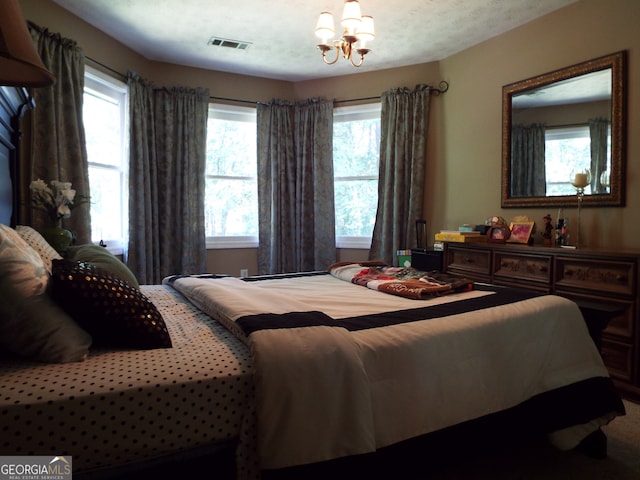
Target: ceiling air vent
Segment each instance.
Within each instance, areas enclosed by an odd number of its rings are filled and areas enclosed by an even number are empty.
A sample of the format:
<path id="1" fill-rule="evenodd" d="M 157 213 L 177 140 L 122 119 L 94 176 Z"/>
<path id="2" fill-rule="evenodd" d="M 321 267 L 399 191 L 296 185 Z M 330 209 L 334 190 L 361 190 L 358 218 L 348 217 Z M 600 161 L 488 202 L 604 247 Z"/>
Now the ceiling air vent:
<path id="1" fill-rule="evenodd" d="M 223 47 L 240 50 L 244 50 L 248 49 L 251 44 L 251 42 L 242 41 L 229 39 L 218 37 L 211 37 L 208 42 L 208 45 L 220 47 Z"/>

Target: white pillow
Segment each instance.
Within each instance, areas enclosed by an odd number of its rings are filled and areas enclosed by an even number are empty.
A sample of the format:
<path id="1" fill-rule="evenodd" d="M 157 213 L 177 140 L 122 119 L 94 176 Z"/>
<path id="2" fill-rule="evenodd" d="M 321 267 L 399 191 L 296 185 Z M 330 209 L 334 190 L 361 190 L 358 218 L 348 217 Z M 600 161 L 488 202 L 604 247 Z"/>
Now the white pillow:
<path id="1" fill-rule="evenodd" d="M 5 225 L 0 224 L 0 282 L 11 284 L 17 292 L 25 297 L 42 294 L 46 289 L 50 274 L 38 252 L 28 245 L 15 230 Z"/>
<path id="2" fill-rule="evenodd" d="M 39 253 L 26 243 L 18 232 L 5 225 L 0 224 L 0 348 L 19 356 L 44 362 L 64 362 L 81 361 L 87 356 L 92 340 L 91 336 L 84 330 L 51 299 L 46 291 L 50 276 Z"/>
<path id="3" fill-rule="evenodd" d="M 40 255 L 49 274 L 51 274 L 52 262 L 55 259 L 62 259 L 62 256 L 46 241 L 42 235 L 30 226 L 20 225 L 16 226 L 16 230 L 26 243 L 34 249 Z"/>

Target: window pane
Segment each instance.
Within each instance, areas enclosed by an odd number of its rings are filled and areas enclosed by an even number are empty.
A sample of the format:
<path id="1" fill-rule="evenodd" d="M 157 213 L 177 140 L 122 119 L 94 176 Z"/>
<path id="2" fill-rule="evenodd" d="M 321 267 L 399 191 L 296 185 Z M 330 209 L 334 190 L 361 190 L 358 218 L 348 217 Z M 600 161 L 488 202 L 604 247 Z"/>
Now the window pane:
<path id="1" fill-rule="evenodd" d="M 89 166 L 89 175 L 91 190 L 91 221 L 93 241 L 122 239 L 123 235 L 121 219 L 121 214 L 122 210 L 120 186 L 121 182 L 121 175 L 118 170 Z"/>
<path id="2" fill-rule="evenodd" d="M 213 178 L 207 178 L 206 185 L 205 223 L 207 236 L 258 236 L 257 184 L 255 179 L 245 180 Z"/>
<path id="3" fill-rule="evenodd" d="M 377 207 L 377 192 L 378 180 L 336 181 L 335 186 L 336 210 L 336 231 L 338 236 L 356 236 L 371 237 L 373 230 L 375 219 L 375 214 Z"/>
<path id="4" fill-rule="evenodd" d="M 90 162 L 116 166 L 121 166 L 121 155 L 120 106 L 113 101 L 86 88 L 83 100 L 83 117 L 88 155 Z"/>
<path id="5" fill-rule="evenodd" d="M 548 130 L 545 136 L 545 164 L 547 184 L 547 195 L 574 195 L 576 191 L 570 183 L 570 175 L 573 170 L 580 168 L 590 168 L 591 159 L 589 130 L 587 126 L 574 128 Z M 585 191 L 590 191 L 590 186 Z"/>
<path id="6" fill-rule="evenodd" d="M 125 84 L 87 66 L 85 72 L 85 85 L 83 99 L 83 117 L 89 166 L 89 177 L 91 192 L 91 204 L 90 209 L 92 233 L 92 242 L 105 241 L 113 253 L 120 253 L 126 236 L 127 213 L 126 209 L 127 141 L 127 89 Z"/>
<path id="7" fill-rule="evenodd" d="M 371 119 L 334 123 L 334 173 L 335 177 L 358 176 L 368 175 L 377 177 L 378 173 L 380 132 L 380 119 Z"/>
<path id="8" fill-rule="evenodd" d="M 237 176 L 255 176 L 257 169 L 256 144 L 256 124 L 252 123 L 214 119 L 210 118 L 208 124 L 207 147 L 207 158 L 206 175 Z"/>
<path id="9" fill-rule="evenodd" d="M 340 244 L 340 237 L 363 237 L 369 240 L 372 235 L 377 207 L 379 150 L 380 138 L 380 116 L 379 105 L 368 106 L 345 107 L 340 109 L 340 113 L 334 113 L 333 146 L 334 170 L 335 182 L 334 189 L 336 224 L 336 235 Z"/>
<path id="10" fill-rule="evenodd" d="M 258 237 L 258 227 L 256 128 L 255 108 L 224 106 L 210 107 L 207 134 L 207 149 L 205 207 L 205 227 L 207 237 Z"/>

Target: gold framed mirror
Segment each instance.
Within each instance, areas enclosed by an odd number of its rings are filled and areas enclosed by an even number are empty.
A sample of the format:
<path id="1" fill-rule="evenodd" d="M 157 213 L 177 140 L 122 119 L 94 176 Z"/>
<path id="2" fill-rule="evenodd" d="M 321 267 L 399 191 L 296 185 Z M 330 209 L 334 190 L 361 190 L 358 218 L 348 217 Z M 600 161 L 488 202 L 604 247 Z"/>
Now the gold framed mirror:
<path id="1" fill-rule="evenodd" d="M 586 168 L 589 172 L 589 183 L 584 189 L 583 206 L 625 206 L 626 93 L 626 51 L 621 51 L 504 86 L 502 95 L 503 107 L 502 148 L 502 208 L 521 207 L 570 206 L 576 203 L 576 190 L 572 184 L 570 172 Z"/>

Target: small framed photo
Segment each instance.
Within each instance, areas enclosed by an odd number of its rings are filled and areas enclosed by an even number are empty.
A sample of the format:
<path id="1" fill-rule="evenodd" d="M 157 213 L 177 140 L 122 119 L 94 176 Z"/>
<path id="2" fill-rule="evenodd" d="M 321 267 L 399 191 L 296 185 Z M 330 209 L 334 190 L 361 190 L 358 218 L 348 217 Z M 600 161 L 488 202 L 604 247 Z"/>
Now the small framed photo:
<path id="1" fill-rule="evenodd" d="M 488 242 L 497 243 L 503 243 L 507 241 L 510 237 L 511 232 L 509 228 L 505 225 L 492 225 L 486 233 Z"/>
<path id="2" fill-rule="evenodd" d="M 529 222 L 512 222 L 509 227 L 511 232 L 508 242 L 525 244 L 529 243 L 532 231 L 534 227 L 534 222 L 533 221 Z"/>

